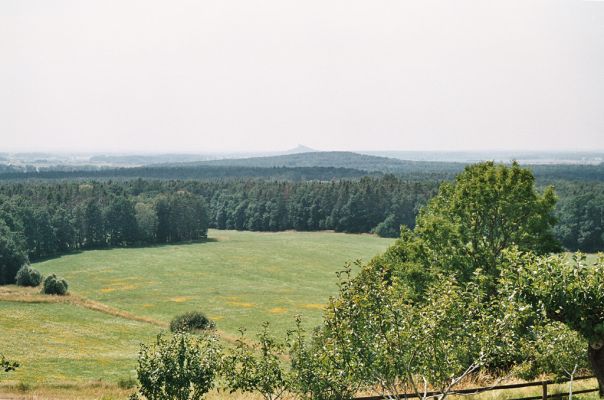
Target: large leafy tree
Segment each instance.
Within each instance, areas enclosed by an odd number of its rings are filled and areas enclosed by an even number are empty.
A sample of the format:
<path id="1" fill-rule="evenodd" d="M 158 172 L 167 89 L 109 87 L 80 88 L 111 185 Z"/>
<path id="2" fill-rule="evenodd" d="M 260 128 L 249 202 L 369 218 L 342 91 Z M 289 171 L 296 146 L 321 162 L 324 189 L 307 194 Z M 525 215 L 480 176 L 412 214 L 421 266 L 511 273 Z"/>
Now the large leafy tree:
<path id="1" fill-rule="evenodd" d="M 357 278 L 352 278 L 348 269 L 340 273 L 339 296 L 330 300 L 325 312 L 324 323 L 314 335 L 311 350 L 301 340 L 296 340 L 292 359 L 297 373 L 307 392 L 313 392 L 315 398 L 351 398 L 358 389 L 372 390 L 388 398 L 398 398 L 397 393 L 413 393 L 424 400 L 435 396 L 429 390 L 438 391 L 436 397 L 442 400 L 452 393 L 461 382 L 476 371 L 492 364 L 495 359 L 505 358 L 514 343 L 514 334 L 519 314 L 511 301 L 489 301 L 477 283 L 461 285 L 451 276 L 441 276 L 430 285 L 422 302 L 412 302 L 405 294 L 405 286 L 400 286 L 398 280 L 388 281 L 385 270 L 364 266 Z"/>
<path id="2" fill-rule="evenodd" d="M 535 310 L 520 307 L 516 296 L 510 296 L 499 288 L 502 265 L 506 258 L 506 249 L 514 247 L 538 256 L 559 249 L 552 233 L 555 196 L 552 188 L 546 189 L 543 194 L 537 192 L 531 172 L 515 164 L 508 166 L 487 162 L 467 167 L 452 184 L 443 183 L 438 194 L 420 213 L 414 230 L 402 229 L 400 240 L 383 255 L 375 259 L 354 279 L 340 282 L 340 295 L 330 303 L 322 328 L 316 337 L 315 354 L 326 354 L 322 365 L 338 372 L 326 376 L 348 377 L 346 385 L 352 393 L 359 381 L 373 388 L 380 387 L 384 393 L 405 389 L 415 391 L 421 398 L 422 384 L 437 389 L 440 397 L 445 397 L 459 381 L 481 367 L 511 371 L 514 365 L 525 361 L 514 349 L 515 340 L 534 345 L 536 338 L 535 331 L 527 328 L 541 317 Z"/>
<path id="3" fill-rule="evenodd" d="M 442 183 L 438 193 L 418 215 L 415 233 L 424 243 L 424 256 L 427 263 L 458 274 L 467 280 L 479 268 L 489 275 L 496 276 L 502 253 L 507 248 L 514 245 L 523 250 L 543 254 L 560 249 L 553 235 L 555 196 L 553 188 L 549 187 L 541 194 L 537 192 L 533 176 L 530 170 L 522 168 L 516 163 L 508 166 L 491 162 L 485 162 L 466 167 L 464 171 L 458 175 L 453 183 Z"/>

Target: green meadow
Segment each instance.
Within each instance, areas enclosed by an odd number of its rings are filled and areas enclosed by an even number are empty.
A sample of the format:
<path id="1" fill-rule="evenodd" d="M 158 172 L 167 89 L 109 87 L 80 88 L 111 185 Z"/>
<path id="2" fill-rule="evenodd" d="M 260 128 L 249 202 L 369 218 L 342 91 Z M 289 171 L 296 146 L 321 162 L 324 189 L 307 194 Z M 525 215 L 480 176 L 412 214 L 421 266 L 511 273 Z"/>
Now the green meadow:
<path id="1" fill-rule="evenodd" d="M 14 382 L 40 383 L 83 382 L 102 380 L 112 382 L 134 376 L 136 353 L 141 342 L 148 342 L 165 327 L 175 315 L 192 310 L 201 310 L 216 322 L 221 335 L 228 340 L 237 336 L 239 327 L 244 327 L 252 334 L 258 331 L 263 321 L 269 321 L 274 332 L 282 336 L 291 327 L 295 314 L 302 314 L 308 327 L 320 322 L 322 309 L 329 297 L 337 291 L 335 273 L 347 263 L 358 259 L 367 261 L 387 248 L 393 241 L 369 235 L 354 235 L 325 232 L 296 232 L 264 233 L 210 230 L 208 242 L 129 249 L 93 250 L 61 257 L 34 264 L 44 275 L 55 273 L 67 279 L 70 285 L 68 299 L 52 300 L 35 292 L 13 287 L 0 294 L 0 310 L 3 320 L 0 336 L 1 350 L 8 357 L 19 360 L 23 366 L 6 378 Z"/>

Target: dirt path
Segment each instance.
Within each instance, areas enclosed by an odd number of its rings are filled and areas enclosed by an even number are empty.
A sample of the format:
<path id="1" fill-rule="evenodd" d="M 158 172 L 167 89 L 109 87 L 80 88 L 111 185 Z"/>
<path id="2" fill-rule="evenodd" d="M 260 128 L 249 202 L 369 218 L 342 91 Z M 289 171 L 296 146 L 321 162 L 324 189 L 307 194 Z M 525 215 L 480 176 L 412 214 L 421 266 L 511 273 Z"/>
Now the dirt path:
<path id="1" fill-rule="evenodd" d="M 47 295 L 41 294 L 38 288 L 28 288 L 9 285 L 11 286 L 0 286 L 0 301 L 24 303 L 55 303 L 68 304 L 84 308 L 109 315 L 134 321 L 150 324 L 165 329 L 169 327 L 168 323 L 148 317 L 139 316 L 117 308 L 112 307 L 100 302 L 92 300 L 73 294 L 69 294 L 65 296 Z M 237 339 L 235 336 L 219 330 L 215 331 L 220 338 L 229 343 L 234 343 Z M 0 400 L 4 400 L 1 396 Z"/>

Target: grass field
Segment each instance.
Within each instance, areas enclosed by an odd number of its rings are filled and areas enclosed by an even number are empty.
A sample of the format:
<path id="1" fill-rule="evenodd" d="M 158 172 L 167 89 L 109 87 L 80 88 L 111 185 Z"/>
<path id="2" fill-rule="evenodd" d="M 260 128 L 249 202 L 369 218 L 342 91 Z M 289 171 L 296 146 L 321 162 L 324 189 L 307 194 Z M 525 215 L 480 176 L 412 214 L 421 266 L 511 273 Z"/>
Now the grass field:
<path id="1" fill-rule="evenodd" d="M 209 241 L 202 243 L 153 247 L 147 248 L 88 251 L 34 264 L 44 274 L 55 273 L 66 278 L 70 284 L 70 296 L 65 299 L 40 295 L 36 290 L 8 287 L 0 291 L 0 312 L 2 316 L 2 328 L 0 332 L 0 351 L 22 363 L 18 371 L 3 379 L 4 383 L 53 384 L 82 383 L 101 380 L 114 383 L 120 379 L 134 376 L 135 357 L 140 342 L 147 342 L 166 326 L 173 316 L 191 310 L 201 310 L 217 322 L 218 327 L 226 338 L 235 337 L 239 327 L 246 327 L 251 332 L 257 331 L 263 321 L 270 321 L 275 332 L 282 334 L 293 325 L 293 315 L 303 313 L 309 326 L 317 324 L 321 317 L 321 309 L 330 295 L 336 292 L 335 272 L 347 262 L 360 258 L 366 261 L 385 250 L 392 241 L 368 235 L 349 235 L 325 232 L 305 233 L 294 232 L 264 233 L 226 231 L 209 231 Z"/>
<path id="2" fill-rule="evenodd" d="M 298 232 L 264 233 L 226 231 L 209 231 L 210 239 L 204 243 L 139 248 L 90 251 L 70 255 L 34 264 L 45 274 L 56 273 L 69 281 L 71 295 L 64 297 L 39 295 L 39 290 L 10 286 L 0 287 L 0 351 L 23 364 L 15 373 L 0 376 L 0 399 L 125 399 L 131 390 L 118 389 L 116 382 L 133 377 L 139 343 L 151 341 L 156 334 L 165 329 L 174 315 L 191 310 L 201 310 L 215 320 L 222 335 L 227 339 L 234 338 L 240 326 L 254 333 L 266 319 L 276 333 L 283 334 L 291 327 L 294 314 L 303 314 L 308 326 L 316 325 L 321 319 L 321 309 L 330 295 L 337 291 L 335 273 L 348 261 L 359 259 L 366 261 L 385 250 L 392 241 L 368 235 L 350 235 L 324 232 L 304 233 Z M 539 389 L 521 392 L 492 393 L 481 395 L 480 399 L 501 399 L 536 394 Z M 214 392 L 209 399 L 241 398 Z"/>

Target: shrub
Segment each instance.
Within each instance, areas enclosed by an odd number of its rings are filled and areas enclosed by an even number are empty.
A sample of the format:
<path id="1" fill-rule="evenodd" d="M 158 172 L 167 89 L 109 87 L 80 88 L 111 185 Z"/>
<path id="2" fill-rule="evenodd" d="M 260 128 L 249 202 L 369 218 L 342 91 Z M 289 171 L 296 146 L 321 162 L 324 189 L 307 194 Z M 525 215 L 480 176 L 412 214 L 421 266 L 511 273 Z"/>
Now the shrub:
<path id="1" fill-rule="evenodd" d="M 197 332 L 215 328 L 215 323 L 206 317 L 202 312 L 193 311 L 175 317 L 170 324 L 170 328 L 171 332 Z"/>
<path id="2" fill-rule="evenodd" d="M 391 214 L 383 221 L 376 226 L 373 230 L 374 233 L 381 237 L 396 238 L 400 236 L 401 232 L 400 233 L 401 224 L 397 222 L 395 216 Z"/>
<path id="3" fill-rule="evenodd" d="M 139 383 L 139 394 L 150 400 L 200 400 L 214 385 L 214 380 L 218 372 L 221 350 L 216 337 L 203 335 L 199 336 L 182 333 L 177 333 L 172 336 L 166 337 L 159 335 L 155 343 L 149 346 L 143 345 L 139 354 L 137 372 Z M 130 398 L 141 398 L 137 394 Z"/>
<path id="4" fill-rule="evenodd" d="M 280 359 L 285 356 L 285 344 L 279 341 L 270 334 L 268 322 L 264 322 L 262 331 L 257 335 L 258 343 L 249 344 L 244 336 L 245 330 L 241 329 L 241 338 L 236 341 L 234 349 L 230 350 L 224 357 L 221 371 L 227 387 L 231 393 L 239 392 L 246 393 L 260 393 L 265 400 L 279 400 L 286 396 L 293 386 L 292 375 Z"/>
<path id="5" fill-rule="evenodd" d="M 37 270 L 28 265 L 23 265 L 19 270 L 16 275 L 16 284 L 19 286 L 27 286 L 34 287 L 39 286 L 42 280 L 42 274 Z"/>
<path id="6" fill-rule="evenodd" d="M 0 372 L 4 372 L 7 373 L 15 370 L 19 367 L 19 363 L 17 362 L 6 359 L 4 355 L 0 353 Z"/>
<path id="7" fill-rule="evenodd" d="M 56 295 L 66 295 L 68 288 L 68 283 L 63 278 L 57 277 L 54 273 L 48 277 L 44 281 L 42 292 L 45 294 Z"/>

